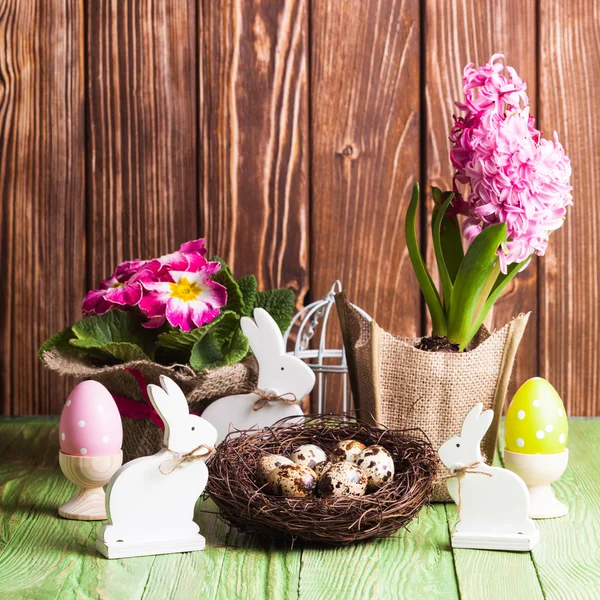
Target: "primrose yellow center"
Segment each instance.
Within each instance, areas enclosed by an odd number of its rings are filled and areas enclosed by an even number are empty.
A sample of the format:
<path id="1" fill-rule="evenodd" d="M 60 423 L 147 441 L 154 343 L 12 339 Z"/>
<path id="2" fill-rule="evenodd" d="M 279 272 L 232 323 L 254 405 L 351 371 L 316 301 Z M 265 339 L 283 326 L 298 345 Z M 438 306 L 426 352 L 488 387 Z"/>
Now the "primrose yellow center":
<path id="1" fill-rule="evenodd" d="M 183 276 L 178 283 L 170 283 L 171 295 L 174 298 L 180 299 L 186 302 L 194 300 L 199 296 L 203 289 L 195 282 L 191 282 Z"/>
<path id="2" fill-rule="evenodd" d="M 114 289 L 117 288 L 124 286 L 124 284 L 119 282 L 115 282 L 110 285 L 110 287 Z"/>

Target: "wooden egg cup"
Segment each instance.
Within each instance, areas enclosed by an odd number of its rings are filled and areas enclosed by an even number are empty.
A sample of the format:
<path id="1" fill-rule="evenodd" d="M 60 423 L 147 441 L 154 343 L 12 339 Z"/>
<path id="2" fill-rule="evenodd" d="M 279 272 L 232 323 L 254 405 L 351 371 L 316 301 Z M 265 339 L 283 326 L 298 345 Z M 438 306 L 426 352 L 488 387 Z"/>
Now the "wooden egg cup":
<path id="1" fill-rule="evenodd" d="M 568 448 L 557 454 L 525 454 L 512 452 L 506 449 L 504 451 L 505 466 L 521 477 L 529 489 L 530 497 L 530 519 L 540 519 L 562 517 L 568 513 L 568 507 L 556 498 L 550 484 L 559 479 L 566 469 L 568 462 Z"/>
<path id="2" fill-rule="evenodd" d="M 71 499 L 58 508 L 59 515 L 67 519 L 82 520 L 103 520 L 107 518 L 105 502 L 105 493 L 103 488 L 110 480 L 112 476 L 121 466 L 123 457 L 121 449 L 117 454 L 105 456 L 89 456 L 69 455 L 59 451 L 59 463 L 62 471 L 66 478 L 78 487 Z"/>

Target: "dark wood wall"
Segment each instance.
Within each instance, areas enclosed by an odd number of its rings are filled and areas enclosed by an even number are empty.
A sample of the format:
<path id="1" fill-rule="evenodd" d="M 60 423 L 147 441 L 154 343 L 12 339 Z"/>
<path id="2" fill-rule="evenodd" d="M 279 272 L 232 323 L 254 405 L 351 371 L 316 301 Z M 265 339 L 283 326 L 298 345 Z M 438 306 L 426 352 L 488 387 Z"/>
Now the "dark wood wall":
<path id="1" fill-rule="evenodd" d="M 451 177 L 447 140 L 454 100 L 460 97 L 463 65 L 486 62 L 494 52 L 502 52 L 528 83 L 533 110 L 546 136 L 557 130 L 573 162 L 574 207 L 563 229 L 553 235 L 547 256 L 529 267 L 511 287 L 494 312 L 497 325 L 522 311 L 534 311 L 516 363 L 515 384 L 537 373 L 552 380 L 573 415 L 600 415 L 598 214 L 600 135 L 597 66 L 600 49 L 600 17 L 594 0 L 128 0 L 4 0 L 0 2 L 0 386 L 4 414 L 45 414 L 58 412 L 70 384 L 41 369 L 35 350 L 46 337 L 79 317 L 82 294 L 123 259 L 159 255 L 196 236 L 205 235 L 210 250 L 227 258 L 237 274 L 256 273 L 261 287 L 286 286 L 296 291 L 298 304 L 322 296 L 335 278 L 341 278 L 351 298 L 397 334 L 418 335 L 427 329 L 427 320 L 404 245 L 403 220 L 412 181 L 449 187 Z M 431 248 L 421 239 L 431 263 Z"/>

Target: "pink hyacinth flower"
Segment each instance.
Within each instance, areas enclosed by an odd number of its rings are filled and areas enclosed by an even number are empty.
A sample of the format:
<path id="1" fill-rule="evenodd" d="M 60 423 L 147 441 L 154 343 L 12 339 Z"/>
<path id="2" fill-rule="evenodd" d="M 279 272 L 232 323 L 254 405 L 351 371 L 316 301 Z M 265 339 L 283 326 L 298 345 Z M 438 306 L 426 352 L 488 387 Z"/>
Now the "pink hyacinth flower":
<path id="1" fill-rule="evenodd" d="M 505 274 L 509 264 L 523 262 L 534 253 L 541 256 L 546 252 L 549 235 L 563 224 L 567 207 L 572 204 L 571 188 L 569 184 L 571 165 L 555 132 L 553 141 L 544 139 L 535 126 L 535 119 L 530 115 L 525 85 L 512 68 L 506 67 L 508 77 L 503 74 L 504 66 L 496 61 L 504 56 L 494 54 L 489 63 L 477 69 L 471 64 L 465 68 L 463 83 L 465 102 L 456 105 L 466 113 L 463 118 L 455 116 L 450 139 L 453 145 L 449 156 L 456 170 L 453 189 L 458 192 L 458 184 L 468 185 L 471 191 L 467 196 L 457 193 L 451 214 L 459 213 L 468 216 L 463 223 L 463 235 L 470 244 L 485 227 L 499 223 L 507 223 L 507 241 L 499 251 L 500 268 Z"/>
<path id="2" fill-rule="evenodd" d="M 134 260 L 121 263 L 110 278 L 101 282 L 99 289 L 91 290 L 84 299 L 82 305 L 83 313 L 87 315 L 99 315 L 104 314 L 112 308 L 129 307 L 136 306 L 142 298 L 143 294 L 142 281 L 152 280 L 153 274 L 146 261 Z"/>
<path id="3" fill-rule="evenodd" d="M 163 324 L 165 319 L 174 327 L 179 327 L 184 331 L 189 331 L 196 327 L 201 327 L 215 319 L 220 313 L 220 309 L 226 304 L 227 298 L 226 288 L 208 278 L 220 269 L 220 264 L 216 262 L 208 262 L 199 271 L 170 271 L 163 275 L 163 281 L 155 282 L 147 281 L 142 284 L 148 293 L 144 296 L 139 305 L 140 309 L 150 320 L 143 325 L 147 327 L 157 327 Z"/>

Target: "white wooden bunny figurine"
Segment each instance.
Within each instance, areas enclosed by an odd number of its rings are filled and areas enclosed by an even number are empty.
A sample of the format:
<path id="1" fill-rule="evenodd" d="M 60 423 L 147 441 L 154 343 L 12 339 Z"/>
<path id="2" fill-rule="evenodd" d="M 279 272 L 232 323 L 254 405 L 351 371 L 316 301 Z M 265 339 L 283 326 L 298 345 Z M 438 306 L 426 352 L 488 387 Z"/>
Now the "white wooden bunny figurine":
<path id="1" fill-rule="evenodd" d="M 491 424 L 494 414 L 492 410 L 482 412 L 483 404 L 478 402 L 465 418 L 460 436 L 453 437 L 441 446 L 438 452 L 441 462 L 457 476 L 447 479 L 448 492 L 459 507 L 459 521 L 452 536 L 452 546 L 460 548 L 471 548 L 528 551 L 539 541 L 539 534 L 533 521 L 528 518 L 530 499 L 527 487 L 521 478 L 507 469 L 492 467 L 484 463 L 479 444 Z"/>
<path id="2" fill-rule="evenodd" d="M 193 519 L 195 503 L 205 488 L 208 478 L 208 472 L 205 462 L 215 444 L 217 433 L 214 427 L 203 418 L 190 414 L 185 396 L 176 383 L 167 377 L 160 376 L 161 387 L 148 385 L 148 392 L 152 403 L 165 424 L 164 441 L 165 448 L 154 455 L 139 458 L 127 463 L 117 471 L 109 483 L 106 494 L 106 509 L 109 522 L 102 527 L 96 547 L 106 558 L 117 558 L 199 550 L 204 549 L 205 541 Z"/>
<path id="3" fill-rule="evenodd" d="M 214 425 L 218 432 L 217 444 L 221 442 L 230 431 L 249 429 L 256 426 L 260 428 L 268 426 L 285 417 L 302 416 L 302 411 L 298 404 L 314 388 L 315 376 L 312 370 L 300 359 L 286 354 L 282 335 L 277 324 L 263 308 L 255 308 L 254 313 L 254 320 L 248 317 L 241 318 L 241 327 L 244 334 L 248 337 L 251 348 L 258 362 L 259 373 L 257 388 L 263 396 L 267 394 L 275 400 L 257 403 L 261 397 L 258 393 L 250 393 L 228 396 L 217 400 L 208 406 L 201 416 Z"/>

